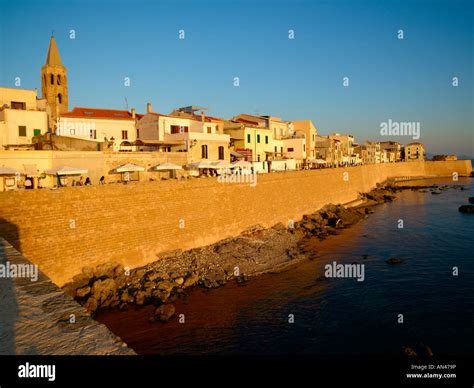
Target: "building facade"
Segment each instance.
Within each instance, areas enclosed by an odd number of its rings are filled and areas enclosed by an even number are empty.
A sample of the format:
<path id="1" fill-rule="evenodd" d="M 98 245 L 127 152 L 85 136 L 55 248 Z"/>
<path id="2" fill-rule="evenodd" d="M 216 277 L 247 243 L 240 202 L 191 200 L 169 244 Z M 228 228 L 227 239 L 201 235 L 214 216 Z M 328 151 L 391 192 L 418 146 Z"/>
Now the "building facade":
<path id="1" fill-rule="evenodd" d="M 411 144 L 406 144 L 404 147 L 404 160 L 407 161 L 421 161 L 425 160 L 425 154 L 424 145 L 421 143 L 409 143 Z"/>
<path id="2" fill-rule="evenodd" d="M 45 107 L 45 101 L 38 100 L 36 90 L 31 90 L 8 88 L 0 88 L 0 145 L 1 149 L 35 149 L 32 140 L 34 136 L 38 136 L 48 131 L 48 116 Z"/>

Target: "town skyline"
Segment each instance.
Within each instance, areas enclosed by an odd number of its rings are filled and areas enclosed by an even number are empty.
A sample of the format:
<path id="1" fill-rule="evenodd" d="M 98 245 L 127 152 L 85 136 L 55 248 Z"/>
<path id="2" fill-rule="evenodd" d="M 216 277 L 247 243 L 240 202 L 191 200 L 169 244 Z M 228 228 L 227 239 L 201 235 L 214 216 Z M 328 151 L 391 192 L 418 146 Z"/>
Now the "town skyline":
<path id="1" fill-rule="evenodd" d="M 430 154 L 451 153 L 473 157 L 472 104 L 472 49 L 469 45 L 472 4 L 458 2 L 448 10 L 447 3 L 441 2 L 420 19 L 420 7 L 410 2 L 412 14 L 407 16 L 402 10 L 390 15 L 392 4 L 363 15 L 365 21 L 372 20 L 378 15 L 391 23 L 380 31 L 378 38 L 371 38 L 354 15 L 350 20 L 348 7 L 338 7 L 339 18 L 348 22 L 362 42 L 348 40 L 345 49 L 328 47 L 336 41 L 342 43 L 349 37 L 351 28 L 337 35 L 321 37 L 304 12 L 332 15 L 331 7 L 322 3 L 314 7 L 303 1 L 283 19 L 284 5 L 275 6 L 275 21 L 258 33 L 255 21 L 242 19 L 242 11 L 235 11 L 235 20 L 248 27 L 247 31 L 220 30 L 220 37 L 214 36 L 221 43 L 230 39 L 237 51 L 215 47 L 214 52 L 210 51 L 213 36 L 221 23 L 217 17 L 233 10 L 231 4 L 212 10 L 211 3 L 204 2 L 199 9 L 185 9 L 181 18 L 176 18 L 173 26 L 165 21 L 156 27 L 145 26 L 130 19 L 132 28 L 122 31 L 119 24 L 109 23 L 104 34 L 97 34 L 97 20 L 106 10 L 100 6 L 92 17 L 85 17 L 85 10 L 77 2 L 67 7 L 53 7 L 49 9 L 54 21 L 42 19 L 35 27 L 39 32 L 28 39 L 28 44 L 16 44 L 27 32 L 12 25 L 16 11 L 7 7 L 2 24 L 18 32 L 12 40 L 2 39 L 6 54 L 2 63 L 2 86 L 15 87 L 15 78 L 20 76 L 22 89 L 37 89 L 39 98 L 41 93 L 39 69 L 45 62 L 46 43 L 53 29 L 63 61 L 69 72 L 69 109 L 78 106 L 96 108 L 125 109 L 125 97 L 128 101 L 128 109 L 134 108 L 140 113 L 145 111 L 147 102 L 151 102 L 156 112 L 167 113 L 178 107 L 193 104 L 208 107 L 210 115 L 228 119 L 240 113 L 277 116 L 286 121 L 311 118 L 322 135 L 337 132 L 353 134 L 360 143 L 366 140 L 391 140 L 407 143 L 414 141 L 410 136 L 386 137 L 380 135 L 380 125 L 388 120 L 419 122 L 421 127 L 421 140 Z M 438 63 L 428 63 L 435 53 L 430 41 L 421 42 L 436 19 L 441 18 L 431 38 L 443 38 L 445 43 L 452 42 L 451 55 Z M 378 67 L 380 63 L 364 62 L 356 53 L 361 47 L 366 54 L 390 50 L 397 54 L 385 72 Z M 309 64 L 301 62 L 302 54 L 315 43 L 326 48 L 327 57 L 314 63 L 313 67 L 322 69 L 316 73 Z M 145 19 L 155 11 L 177 13 L 179 9 L 167 3 L 156 6 L 140 1 Z M 207 12 L 215 21 L 215 28 L 205 27 L 191 19 Z M 127 3 L 123 2 L 106 12 L 108 18 L 123 16 Z M 118 47 L 114 40 L 128 47 L 134 47 L 130 58 L 122 52 L 110 53 Z M 268 51 L 273 52 L 278 48 L 279 57 L 266 60 L 255 54 Z M 400 58 L 400 54 L 412 53 L 424 49 L 425 58 Z M 175 53 L 178 57 L 186 54 L 186 61 L 163 61 L 163 57 Z M 264 11 L 266 6 L 259 2 L 257 5 L 245 4 L 253 11 Z M 397 39 L 398 26 L 404 26 L 405 39 Z M 41 16 L 48 7 L 40 7 L 34 17 Z M 454 88 L 451 79 L 458 76 L 459 84 Z M 316 57 L 314 53 L 306 52 L 310 61 Z M 125 77 L 130 78 L 130 86 L 124 86 Z M 140 59 L 140 53 L 149 53 L 145 60 Z M 253 57 L 254 65 L 242 62 Z M 338 18 L 331 32 L 342 23 Z M 348 86 L 343 86 L 344 76 L 348 76 Z M 465 14 L 459 14 L 461 7 L 467 7 Z M 184 39 L 179 39 L 180 30 L 184 32 Z M 346 63 L 342 65 L 337 59 L 344 58 Z M 294 39 L 289 38 L 290 29 L 294 34 Z M 362 11 L 355 6 L 355 15 Z M 22 61 L 26 54 L 31 61 Z M 383 49 L 376 44 L 388 46 Z M 75 39 L 70 39 L 73 30 Z M 234 85 L 237 76 L 239 85 Z"/>

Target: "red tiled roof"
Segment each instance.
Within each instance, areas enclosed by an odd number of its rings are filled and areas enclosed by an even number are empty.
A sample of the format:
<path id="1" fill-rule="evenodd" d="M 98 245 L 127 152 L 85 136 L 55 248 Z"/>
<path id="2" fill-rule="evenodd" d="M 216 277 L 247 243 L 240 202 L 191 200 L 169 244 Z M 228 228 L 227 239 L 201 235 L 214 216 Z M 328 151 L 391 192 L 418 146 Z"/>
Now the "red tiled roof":
<path id="1" fill-rule="evenodd" d="M 101 109 L 95 108 L 74 107 L 72 111 L 65 113 L 61 114 L 61 117 L 84 118 L 110 119 L 121 120 L 133 120 L 132 113 L 127 110 Z"/>
<path id="2" fill-rule="evenodd" d="M 258 125 L 260 123 L 253 121 L 248 120 L 241 118 L 237 118 L 234 120 L 238 122 L 245 123 L 254 125 Z"/>

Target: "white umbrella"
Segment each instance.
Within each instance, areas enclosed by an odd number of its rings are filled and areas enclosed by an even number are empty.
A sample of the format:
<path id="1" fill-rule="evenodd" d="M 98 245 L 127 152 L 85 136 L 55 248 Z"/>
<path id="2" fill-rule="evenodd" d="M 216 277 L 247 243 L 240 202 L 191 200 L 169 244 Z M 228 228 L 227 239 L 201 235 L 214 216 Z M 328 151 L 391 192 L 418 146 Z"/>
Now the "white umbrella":
<path id="1" fill-rule="evenodd" d="M 61 166 L 63 167 L 59 167 L 51 169 L 45 171 L 46 174 L 51 175 L 75 175 L 88 174 L 88 169 L 70 167 L 66 166 Z"/>
<path id="2" fill-rule="evenodd" d="M 115 171 L 119 173 L 126 172 L 136 172 L 143 171 L 146 169 L 143 167 L 132 163 L 128 163 L 126 164 L 125 164 L 116 168 Z"/>
<path id="3" fill-rule="evenodd" d="M 309 160 L 309 163 L 322 164 L 326 164 L 327 162 L 325 160 L 321 159 L 313 159 Z"/>
<path id="4" fill-rule="evenodd" d="M 152 167 L 152 170 L 157 171 L 162 171 L 177 170 L 181 170 L 182 168 L 181 166 L 171 163 L 163 163 Z"/>
<path id="5" fill-rule="evenodd" d="M 214 164 L 213 164 L 214 162 L 204 160 L 200 160 L 202 161 L 192 163 L 188 165 L 189 167 L 199 169 L 214 169 L 216 168 Z"/>
<path id="6" fill-rule="evenodd" d="M 252 164 L 250 162 L 242 160 L 232 163 L 232 166 L 235 167 L 247 168 L 251 168 Z"/>
<path id="7" fill-rule="evenodd" d="M 0 175 L 16 175 L 20 174 L 20 171 L 9 167 L 3 166 L 1 166 L 0 169 Z"/>
<path id="8" fill-rule="evenodd" d="M 221 160 L 221 161 L 213 163 L 214 167 L 217 169 L 229 169 L 233 167 L 231 163 L 229 161 Z"/>

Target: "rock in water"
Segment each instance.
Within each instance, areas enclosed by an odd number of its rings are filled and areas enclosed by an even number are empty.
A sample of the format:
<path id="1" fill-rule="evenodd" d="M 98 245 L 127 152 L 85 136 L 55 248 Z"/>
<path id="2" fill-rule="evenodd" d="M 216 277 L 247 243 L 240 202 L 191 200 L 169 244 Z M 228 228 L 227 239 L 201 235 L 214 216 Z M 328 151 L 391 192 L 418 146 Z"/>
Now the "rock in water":
<path id="1" fill-rule="evenodd" d="M 162 322 L 167 322 L 175 313 L 175 307 L 171 304 L 164 304 L 156 308 L 155 313 L 155 317 L 159 319 Z"/>
<path id="2" fill-rule="evenodd" d="M 403 347 L 403 351 L 406 356 L 413 357 L 417 357 L 417 353 L 410 347 L 407 346 Z"/>
<path id="3" fill-rule="evenodd" d="M 91 287 L 87 286 L 82 288 L 81 288 L 76 291 L 76 293 L 77 297 L 81 298 L 86 296 L 90 294 L 91 290 Z"/>
<path id="4" fill-rule="evenodd" d="M 469 197 L 468 199 L 469 203 L 474 204 L 474 197 Z"/>
<path id="5" fill-rule="evenodd" d="M 401 259 L 397 258 L 390 258 L 384 261 L 389 264 L 400 264 L 404 262 Z"/>
<path id="6" fill-rule="evenodd" d="M 462 213 L 466 213 L 470 214 L 474 213 L 474 205 L 461 205 L 458 210 Z"/>

